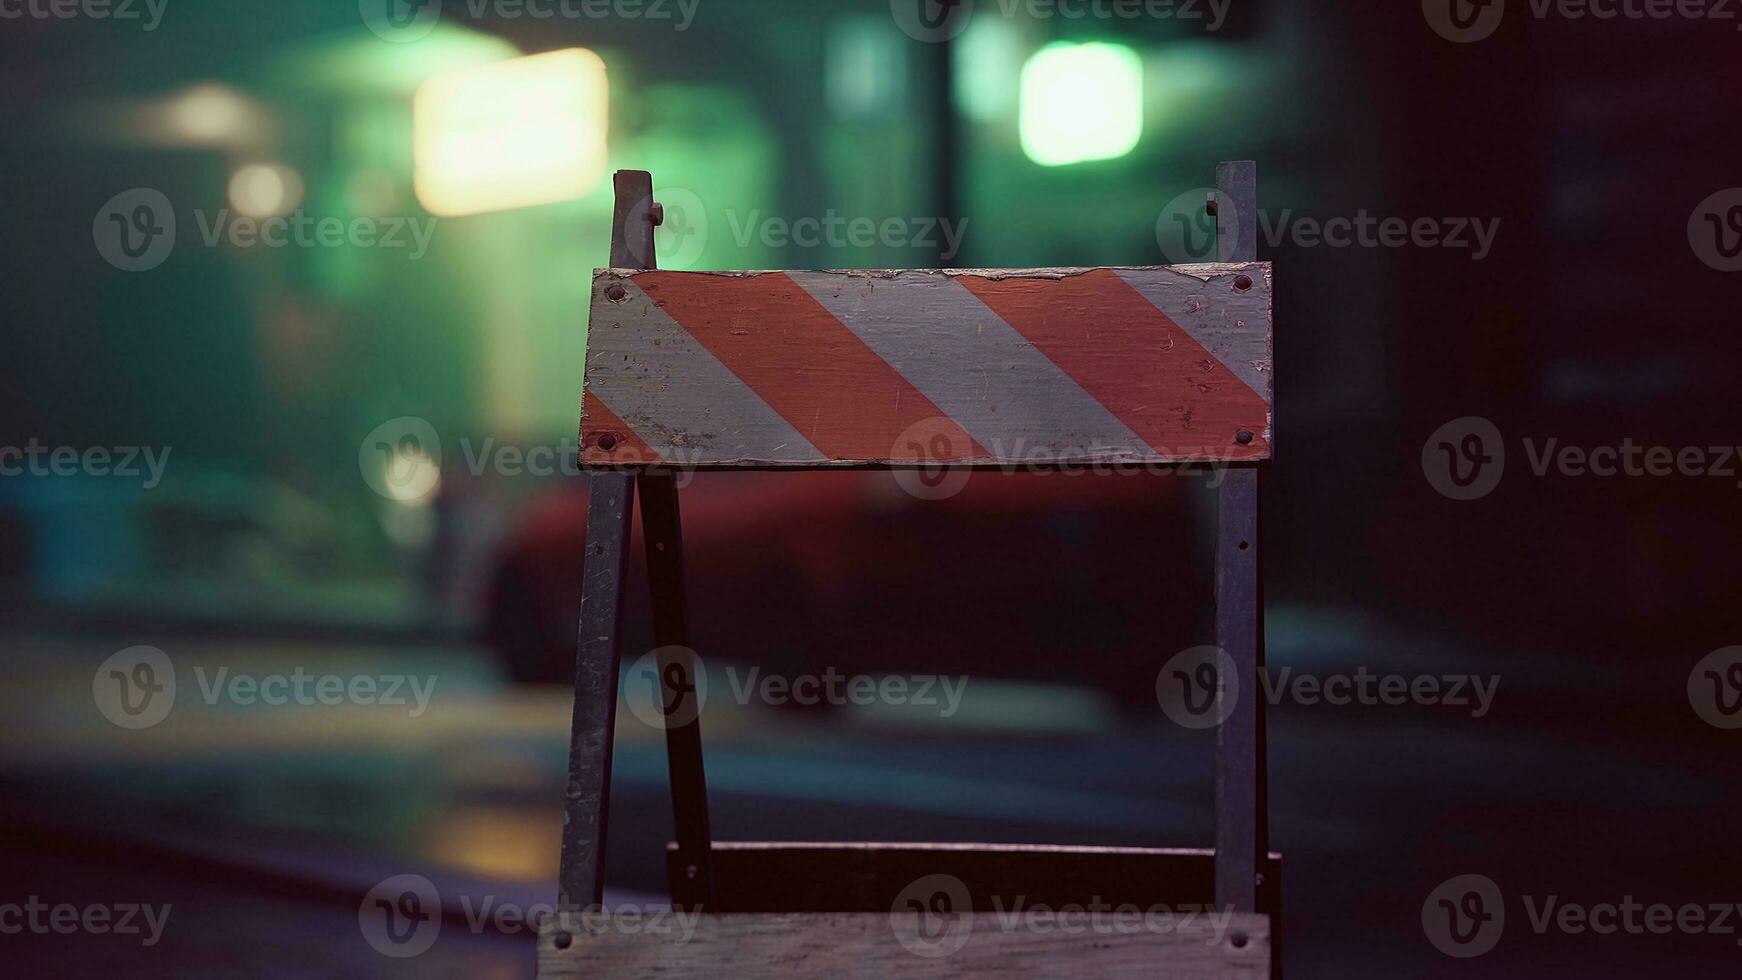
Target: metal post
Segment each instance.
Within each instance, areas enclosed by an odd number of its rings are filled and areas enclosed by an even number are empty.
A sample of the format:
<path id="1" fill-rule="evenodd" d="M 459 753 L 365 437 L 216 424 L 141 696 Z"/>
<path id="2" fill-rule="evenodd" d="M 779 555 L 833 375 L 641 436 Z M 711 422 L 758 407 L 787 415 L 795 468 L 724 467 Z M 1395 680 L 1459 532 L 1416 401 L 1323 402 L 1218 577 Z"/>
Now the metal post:
<path id="1" fill-rule="evenodd" d="M 673 862 L 673 904 L 690 910 L 712 906 L 712 853 L 696 679 L 697 665 L 689 644 L 684 584 L 681 524 L 675 479 L 669 471 L 643 472 L 639 481 L 646 554 L 651 588 L 655 640 L 659 649 L 658 682 L 665 726 L 677 853 Z"/>
<path id="2" fill-rule="evenodd" d="M 1267 789 L 1263 686 L 1259 679 L 1263 666 L 1263 607 L 1259 518 L 1260 470 L 1255 466 L 1230 467 L 1219 490 L 1215 585 L 1217 646 L 1228 655 L 1235 676 L 1233 704 L 1218 727 L 1216 887 L 1216 904 L 1243 913 L 1258 911 L 1258 892 L 1268 848 Z M 1252 161 L 1224 162 L 1217 168 L 1217 206 L 1219 257 L 1222 262 L 1256 261 L 1257 238 L 1256 166 Z"/>
<path id="3" fill-rule="evenodd" d="M 608 820 L 611 765 L 620 660 L 623 584 L 626 575 L 635 475 L 629 472 L 592 473 L 583 578 L 568 780 L 559 875 L 560 901 L 563 908 L 600 905 L 603 897 L 603 861 Z M 652 199 L 651 175 L 642 171 L 619 171 L 615 176 L 616 197 L 610 262 L 613 268 L 655 269 L 653 229 L 659 213 Z"/>

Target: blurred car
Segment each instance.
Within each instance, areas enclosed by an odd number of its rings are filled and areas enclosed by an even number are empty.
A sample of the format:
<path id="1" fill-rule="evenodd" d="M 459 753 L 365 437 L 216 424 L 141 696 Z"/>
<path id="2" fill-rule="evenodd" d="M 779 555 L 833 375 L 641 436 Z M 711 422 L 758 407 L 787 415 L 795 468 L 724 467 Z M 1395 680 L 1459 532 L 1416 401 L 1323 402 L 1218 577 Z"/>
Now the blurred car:
<path id="1" fill-rule="evenodd" d="M 958 492 L 939 500 L 922 500 L 903 490 L 897 475 L 883 472 L 696 474 L 681 494 L 691 644 L 706 661 L 761 665 L 771 673 L 947 672 L 1092 685 L 1130 704 L 1153 704 L 1155 671 L 1173 652 L 1207 640 L 1211 575 L 1200 517 L 1208 500 L 1204 475 L 974 472 Z M 507 539 L 489 591 L 485 636 L 513 679 L 524 682 L 567 682 L 574 670 L 587 504 L 586 490 L 564 489 L 534 501 Z M 638 524 L 625 608 L 624 657 L 633 657 L 654 647 Z"/>

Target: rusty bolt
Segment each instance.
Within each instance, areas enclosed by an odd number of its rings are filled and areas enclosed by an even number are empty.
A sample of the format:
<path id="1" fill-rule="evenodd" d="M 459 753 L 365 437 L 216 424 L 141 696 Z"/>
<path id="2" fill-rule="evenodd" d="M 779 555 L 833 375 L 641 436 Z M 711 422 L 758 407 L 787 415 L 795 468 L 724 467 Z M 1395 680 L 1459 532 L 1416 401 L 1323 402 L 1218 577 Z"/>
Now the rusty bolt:
<path id="1" fill-rule="evenodd" d="M 665 216 L 663 205 L 657 202 L 650 203 L 649 218 L 651 224 L 657 227 L 663 225 Z"/>
<path id="2" fill-rule="evenodd" d="M 1205 213 L 1210 216 L 1217 216 L 1219 209 L 1218 200 L 1213 192 L 1206 196 Z"/>
<path id="3" fill-rule="evenodd" d="M 1248 290 L 1254 284 L 1252 279 L 1249 275 L 1241 274 L 1236 277 L 1234 283 L 1236 290 L 1241 291 Z"/>
<path id="4" fill-rule="evenodd" d="M 1240 445 L 1247 445 L 1251 443 L 1253 439 L 1253 433 L 1248 430 L 1242 429 L 1237 431 L 1236 440 Z"/>
<path id="5" fill-rule="evenodd" d="M 608 300 L 615 302 L 622 302 L 626 297 L 626 291 L 621 285 L 613 284 L 607 288 L 605 294 Z"/>

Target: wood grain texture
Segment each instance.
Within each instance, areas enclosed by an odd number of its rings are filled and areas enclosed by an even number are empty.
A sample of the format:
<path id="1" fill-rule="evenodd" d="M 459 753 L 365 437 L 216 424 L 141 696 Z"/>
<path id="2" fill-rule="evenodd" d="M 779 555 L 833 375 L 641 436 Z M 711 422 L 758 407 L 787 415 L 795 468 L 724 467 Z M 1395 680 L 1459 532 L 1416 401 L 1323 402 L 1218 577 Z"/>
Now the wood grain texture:
<path id="1" fill-rule="evenodd" d="M 625 466 L 664 463 L 693 468 L 994 467 L 1259 461 L 1270 458 L 1272 419 L 1272 280 L 1265 262 L 1087 270 L 1083 269 L 687 273 L 608 269 L 595 272 L 586 359 L 583 459 L 592 466 Z"/>
<path id="2" fill-rule="evenodd" d="M 1140 923 L 1114 926 L 1105 915 L 1094 928 L 1088 920 L 1004 919 L 990 913 L 923 917 L 916 913 L 860 914 L 700 915 L 686 925 L 668 919 L 656 934 L 644 918 L 546 916 L 537 939 L 539 977 L 916 977 L 1125 977 L 1264 978 L 1270 975 L 1270 926 L 1266 916 L 1234 916 L 1216 924 L 1201 918 L 1150 929 Z"/>

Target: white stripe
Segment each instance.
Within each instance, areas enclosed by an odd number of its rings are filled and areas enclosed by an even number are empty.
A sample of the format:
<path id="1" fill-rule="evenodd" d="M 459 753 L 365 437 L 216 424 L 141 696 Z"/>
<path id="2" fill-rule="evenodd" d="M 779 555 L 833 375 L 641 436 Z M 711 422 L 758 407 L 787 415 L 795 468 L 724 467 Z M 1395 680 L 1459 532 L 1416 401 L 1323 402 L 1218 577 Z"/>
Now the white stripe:
<path id="1" fill-rule="evenodd" d="M 1194 276 L 1165 269 L 1116 269 L 1116 274 L 1202 346 L 1267 403 L 1271 403 L 1269 332 L 1251 328 L 1251 324 L 1269 322 L 1270 284 L 1260 268 L 1251 268 L 1255 284 L 1243 293 L 1232 288 L 1233 273 L 1219 274 L 1207 282 Z M 1216 303 L 1202 301 L 1211 292 L 1222 294 Z"/>
<path id="2" fill-rule="evenodd" d="M 747 460 L 820 461 L 827 457 L 657 305 L 630 278 L 606 275 L 595 278 L 584 385 L 665 460 L 679 465 L 718 464 Z M 625 297 L 616 303 L 605 297 L 605 290 L 621 286 Z"/>
<path id="3" fill-rule="evenodd" d="M 1146 457 L 1152 452 L 1131 430 L 952 276 L 936 272 L 902 271 L 892 276 L 793 271 L 790 277 L 1000 461 Z"/>

